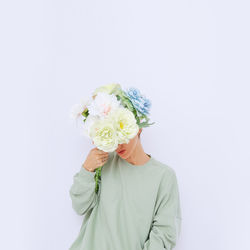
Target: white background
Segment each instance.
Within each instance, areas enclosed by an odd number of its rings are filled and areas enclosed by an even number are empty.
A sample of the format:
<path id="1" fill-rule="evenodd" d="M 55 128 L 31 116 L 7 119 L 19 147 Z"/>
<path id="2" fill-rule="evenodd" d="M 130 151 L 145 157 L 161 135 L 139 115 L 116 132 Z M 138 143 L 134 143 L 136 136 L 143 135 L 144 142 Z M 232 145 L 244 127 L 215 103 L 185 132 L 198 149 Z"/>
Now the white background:
<path id="1" fill-rule="evenodd" d="M 249 190 L 250 164 L 249 71 L 250 65 L 249 2 L 245 0 L 161 1 L 131 0 L 123 1 L 69 1 L 61 0 L 15 1 L 0 2 L 0 17 L 1 37 L 0 41 L 1 125 L 1 249 L 20 250 L 66 250 L 75 239 L 80 229 L 82 218 L 73 211 L 69 194 L 72 178 L 93 146 L 86 138 L 79 136 L 79 130 L 68 120 L 68 110 L 84 96 L 89 96 L 97 86 L 116 82 L 124 87 L 135 86 L 152 101 L 151 120 L 156 122 L 152 127 L 144 129 L 141 137 L 144 150 L 175 169 L 178 178 L 182 208 L 182 231 L 176 250 L 250 250 L 249 235 L 250 212 Z"/>

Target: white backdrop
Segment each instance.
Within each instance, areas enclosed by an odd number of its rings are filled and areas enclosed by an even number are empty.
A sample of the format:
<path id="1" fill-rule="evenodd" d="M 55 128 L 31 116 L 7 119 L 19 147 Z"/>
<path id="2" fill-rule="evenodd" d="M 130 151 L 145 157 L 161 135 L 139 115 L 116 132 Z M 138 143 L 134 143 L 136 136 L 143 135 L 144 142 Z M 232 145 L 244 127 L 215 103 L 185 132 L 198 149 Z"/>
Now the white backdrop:
<path id="1" fill-rule="evenodd" d="M 249 1 L 211 0 L 148 1 L 144 0 L 122 1 L 68 1 L 60 0 L 16 1 L 1 1 L 0 13 L 1 37 L 0 41 L 1 87 L 1 249 L 20 250 L 67 250 L 79 232 L 83 217 L 77 215 L 72 209 L 69 191 L 74 176 L 93 144 L 79 135 L 79 130 L 68 120 L 68 110 L 84 96 L 89 95 L 97 86 L 116 82 L 125 87 L 133 86 L 138 88 L 152 101 L 151 120 L 156 122 L 152 127 L 144 129 L 141 137 L 144 150 L 175 169 L 178 178 L 181 200 L 183 221 L 181 234 L 176 250 L 250 250 L 249 236 L 250 212 L 249 189 L 250 146 L 249 89 L 250 45 L 249 28 Z"/>

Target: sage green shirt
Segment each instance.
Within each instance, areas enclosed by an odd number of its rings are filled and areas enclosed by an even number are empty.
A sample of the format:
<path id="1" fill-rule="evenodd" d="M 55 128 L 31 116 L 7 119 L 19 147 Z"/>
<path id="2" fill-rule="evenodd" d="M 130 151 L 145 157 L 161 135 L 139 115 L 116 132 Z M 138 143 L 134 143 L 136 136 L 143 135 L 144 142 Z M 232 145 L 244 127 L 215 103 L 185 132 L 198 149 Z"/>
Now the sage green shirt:
<path id="1" fill-rule="evenodd" d="M 170 250 L 175 246 L 180 233 L 181 223 L 181 214 L 179 194 L 177 180 L 175 172 L 172 168 L 152 157 L 143 165 L 135 165 L 131 164 L 122 158 L 115 152 L 110 152 L 108 161 L 103 166 L 101 172 L 101 178 L 98 194 L 95 193 L 95 182 L 94 178 L 95 172 L 88 171 L 83 167 L 73 176 L 73 183 L 69 191 L 72 202 L 72 206 L 76 213 L 84 216 L 80 232 L 68 250 Z"/>

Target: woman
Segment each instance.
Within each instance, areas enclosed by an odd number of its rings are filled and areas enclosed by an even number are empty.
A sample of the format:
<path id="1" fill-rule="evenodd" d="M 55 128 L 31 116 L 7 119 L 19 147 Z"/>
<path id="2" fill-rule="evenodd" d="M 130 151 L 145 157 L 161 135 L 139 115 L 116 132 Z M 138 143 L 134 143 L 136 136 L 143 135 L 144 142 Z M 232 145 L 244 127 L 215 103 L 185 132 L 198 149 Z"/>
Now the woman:
<path id="1" fill-rule="evenodd" d="M 70 196 L 72 200 L 72 206 L 78 215 L 84 215 L 83 222 L 79 234 L 69 249 L 72 250 L 170 250 L 175 246 L 180 232 L 181 224 L 181 214 L 179 194 L 176 175 L 174 170 L 165 164 L 157 160 L 151 155 L 144 152 L 140 138 L 141 128 L 133 139 L 131 139 L 128 144 L 119 144 L 118 148 L 113 152 L 109 153 L 93 148 L 89 153 L 79 172 L 75 174 L 73 183 L 70 189 Z M 95 190 L 94 170 L 102 165 L 102 175 L 99 189 L 97 194 Z"/>

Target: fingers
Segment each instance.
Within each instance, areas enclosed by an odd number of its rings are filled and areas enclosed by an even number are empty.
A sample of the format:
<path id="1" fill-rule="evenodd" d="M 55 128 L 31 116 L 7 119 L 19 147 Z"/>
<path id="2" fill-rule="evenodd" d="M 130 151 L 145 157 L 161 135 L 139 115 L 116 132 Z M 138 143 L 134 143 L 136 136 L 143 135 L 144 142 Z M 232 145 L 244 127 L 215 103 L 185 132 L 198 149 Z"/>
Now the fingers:
<path id="1" fill-rule="evenodd" d="M 109 155 L 105 155 L 101 156 L 103 155 L 98 155 L 98 159 L 102 161 L 104 161 L 108 159 Z"/>
<path id="2" fill-rule="evenodd" d="M 95 156 L 96 160 L 96 164 L 100 166 L 102 166 L 107 162 L 109 157 L 109 153 L 101 150 L 96 147 L 92 149 L 93 152 Z"/>
<path id="3" fill-rule="evenodd" d="M 103 165 L 107 162 L 108 158 L 109 157 L 102 157 L 97 159 L 97 164 L 99 165 Z"/>
<path id="4" fill-rule="evenodd" d="M 107 160 L 109 156 L 105 156 L 98 158 L 101 159 L 103 161 Z"/>
<path id="5" fill-rule="evenodd" d="M 96 147 L 97 148 L 92 149 L 95 150 L 98 155 L 108 155 L 109 153 L 101 150 Z"/>

